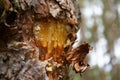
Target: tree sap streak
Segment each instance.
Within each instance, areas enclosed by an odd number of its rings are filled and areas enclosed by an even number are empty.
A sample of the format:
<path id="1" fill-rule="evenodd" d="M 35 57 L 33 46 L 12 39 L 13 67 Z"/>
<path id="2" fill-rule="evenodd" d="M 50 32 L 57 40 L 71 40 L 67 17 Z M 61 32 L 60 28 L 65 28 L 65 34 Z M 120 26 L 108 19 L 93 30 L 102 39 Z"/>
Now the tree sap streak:
<path id="1" fill-rule="evenodd" d="M 63 21 L 59 21 L 54 19 L 44 20 L 46 19 L 42 20 L 41 20 L 35 23 L 34 28 L 34 32 L 33 30 L 35 37 L 35 39 L 36 43 L 40 50 L 40 57 L 39 55 L 40 60 L 46 60 L 50 58 L 53 58 L 54 61 L 60 63 L 62 62 L 62 60 L 61 56 L 63 52 L 67 39 L 67 35 L 70 33 L 69 26 L 66 25 L 68 24 L 61 22 Z"/>

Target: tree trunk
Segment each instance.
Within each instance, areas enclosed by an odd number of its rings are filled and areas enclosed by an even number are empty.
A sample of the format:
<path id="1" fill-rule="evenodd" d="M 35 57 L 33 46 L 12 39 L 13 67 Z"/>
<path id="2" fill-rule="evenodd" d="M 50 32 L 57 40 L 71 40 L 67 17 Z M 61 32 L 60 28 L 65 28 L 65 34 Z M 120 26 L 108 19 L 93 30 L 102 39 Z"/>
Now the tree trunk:
<path id="1" fill-rule="evenodd" d="M 72 57 L 70 57 L 71 55 L 72 46 L 76 38 L 76 32 L 79 28 L 75 26 L 79 24 L 77 21 L 79 14 L 79 8 L 76 0 L 24 0 L 0 0 L 0 80 L 69 80 L 69 66 L 73 61 L 73 63 L 82 62 L 83 60 L 82 61 L 78 61 L 77 57 L 74 61 Z M 68 61 L 71 60 L 71 62 Z M 71 54 L 66 54 L 69 53 Z"/>

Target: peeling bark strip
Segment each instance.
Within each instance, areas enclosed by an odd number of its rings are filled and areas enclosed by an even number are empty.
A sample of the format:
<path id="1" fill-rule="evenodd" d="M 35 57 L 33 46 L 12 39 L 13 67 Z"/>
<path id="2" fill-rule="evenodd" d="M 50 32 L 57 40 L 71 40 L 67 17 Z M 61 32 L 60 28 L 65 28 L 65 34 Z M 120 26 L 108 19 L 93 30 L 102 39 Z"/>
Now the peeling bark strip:
<path id="1" fill-rule="evenodd" d="M 89 53 L 90 47 L 88 43 L 84 43 L 82 44 L 78 47 L 74 49 L 72 49 L 72 45 L 73 45 L 76 39 L 76 31 L 79 29 L 74 25 L 78 24 L 77 20 L 79 15 L 75 8 L 78 5 L 73 5 L 75 1 L 76 0 L 23 0 L 0 0 L 0 12 L 0 37 L 1 35 L 0 42 L 0 79 L 5 80 L 58 80 L 69 80 L 69 65 L 73 63 L 73 68 L 74 68 L 76 72 L 80 72 L 80 73 L 84 72 L 89 65 L 84 61 L 85 57 Z"/>
<path id="2" fill-rule="evenodd" d="M 91 49 L 92 51 L 92 47 L 89 47 L 91 46 L 87 43 L 85 42 L 83 43 L 79 46 L 76 48 L 72 50 L 67 53 L 67 58 L 66 58 L 68 62 L 69 60 L 69 63 L 72 63 L 73 61 L 73 66 L 74 70 L 78 73 L 79 71 L 81 73 L 85 71 L 89 65 L 89 64 L 84 61 L 86 56 L 89 52 Z"/>

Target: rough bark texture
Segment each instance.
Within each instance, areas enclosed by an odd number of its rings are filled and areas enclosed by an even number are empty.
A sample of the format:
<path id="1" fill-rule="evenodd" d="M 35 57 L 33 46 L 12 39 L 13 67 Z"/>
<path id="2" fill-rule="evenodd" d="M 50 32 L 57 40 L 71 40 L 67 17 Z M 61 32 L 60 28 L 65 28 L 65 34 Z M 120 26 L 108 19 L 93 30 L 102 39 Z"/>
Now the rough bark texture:
<path id="1" fill-rule="evenodd" d="M 76 13 L 75 10 L 75 5 L 78 1 L 66 0 L 0 0 L 0 80 L 49 80 L 69 80 L 69 74 L 68 76 L 69 70 L 69 66 L 72 62 L 68 62 L 66 58 L 66 54 L 69 52 L 70 53 L 72 45 L 76 39 L 75 34 L 78 29 L 76 25 L 77 23 L 78 25 L 77 19 L 79 18 L 78 16 L 79 14 L 79 9 L 76 7 L 78 10 Z M 39 25 L 46 23 L 53 23 L 50 21 L 56 22 L 54 23 L 58 26 L 60 24 L 64 24 L 64 27 L 68 27 L 68 33 L 66 37 L 65 43 L 62 48 L 59 56 L 55 57 L 53 56 L 56 54 L 51 54 L 49 58 L 44 57 L 49 54 L 47 52 L 45 56 L 41 56 L 46 50 L 41 47 L 41 43 L 39 46 L 39 40 L 37 43 L 36 33 L 34 31 L 35 25 L 36 27 L 36 22 L 38 23 L 42 23 Z M 88 50 L 87 54 L 90 51 Z M 60 61 L 57 60 L 60 59 Z"/>

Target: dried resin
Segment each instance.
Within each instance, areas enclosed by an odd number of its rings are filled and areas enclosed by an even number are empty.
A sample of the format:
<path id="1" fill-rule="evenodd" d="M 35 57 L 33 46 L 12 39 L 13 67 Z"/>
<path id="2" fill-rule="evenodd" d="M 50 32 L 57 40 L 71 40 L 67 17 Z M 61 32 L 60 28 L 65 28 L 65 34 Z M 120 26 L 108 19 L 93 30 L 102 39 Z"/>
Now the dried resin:
<path id="1" fill-rule="evenodd" d="M 68 24 L 61 22 L 63 21 L 58 21 L 54 19 L 49 19 L 51 20 L 40 20 L 40 21 L 35 23 L 34 29 L 33 33 L 34 31 L 35 39 L 36 43 L 39 48 L 40 52 L 40 59 L 43 60 L 49 59 L 49 58 L 53 57 L 54 60 L 58 62 L 61 62 L 61 58 L 60 57 L 64 49 L 64 47 L 66 43 L 67 39 L 67 35 L 69 34 L 69 30 L 68 26 L 65 26 Z"/>

